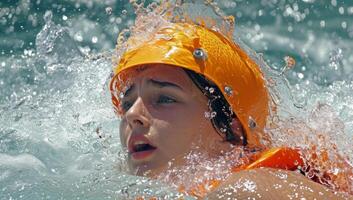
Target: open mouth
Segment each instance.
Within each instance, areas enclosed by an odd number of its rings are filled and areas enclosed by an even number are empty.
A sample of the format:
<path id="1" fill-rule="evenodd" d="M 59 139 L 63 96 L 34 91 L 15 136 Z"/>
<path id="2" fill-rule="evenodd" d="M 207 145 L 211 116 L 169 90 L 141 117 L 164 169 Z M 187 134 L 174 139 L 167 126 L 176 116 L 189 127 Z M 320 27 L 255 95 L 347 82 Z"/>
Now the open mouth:
<path id="1" fill-rule="evenodd" d="M 157 148 L 147 143 L 136 143 L 133 147 L 133 151 L 134 153 L 138 152 L 142 152 L 147 151 L 154 150 Z"/>
<path id="2" fill-rule="evenodd" d="M 142 134 L 137 134 L 135 135 L 134 135 L 129 139 L 128 144 L 129 152 L 134 161 L 139 160 L 141 161 L 144 160 L 151 158 L 152 155 L 155 154 L 155 150 L 158 148 L 152 145 L 152 144 L 146 136 Z"/>

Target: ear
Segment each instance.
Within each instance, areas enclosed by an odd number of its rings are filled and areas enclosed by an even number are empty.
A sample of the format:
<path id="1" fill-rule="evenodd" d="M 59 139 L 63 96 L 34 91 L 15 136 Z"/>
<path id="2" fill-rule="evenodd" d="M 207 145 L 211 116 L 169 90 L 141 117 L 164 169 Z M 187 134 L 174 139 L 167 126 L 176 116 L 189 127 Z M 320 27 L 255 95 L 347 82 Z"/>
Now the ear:
<path id="1" fill-rule="evenodd" d="M 234 117 L 232 120 L 231 124 L 230 126 L 234 135 L 242 140 L 244 140 L 244 138 L 243 138 L 245 134 L 244 131 L 243 127 L 241 123 L 237 117 Z"/>

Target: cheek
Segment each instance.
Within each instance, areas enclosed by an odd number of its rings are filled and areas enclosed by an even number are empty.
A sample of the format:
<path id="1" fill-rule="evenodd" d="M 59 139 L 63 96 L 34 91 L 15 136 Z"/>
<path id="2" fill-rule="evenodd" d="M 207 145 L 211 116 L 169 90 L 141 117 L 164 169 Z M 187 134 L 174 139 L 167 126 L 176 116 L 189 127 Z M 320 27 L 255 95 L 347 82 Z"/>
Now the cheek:
<path id="1" fill-rule="evenodd" d="M 154 131 L 158 134 L 158 139 L 161 148 L 163 148 L 163 151 L 168 152 L 168 154 L 174 154 L 187 153 L 195 146 L 199 146 L 199 144 L 202 140 L 204 132 L 209 130 L 213 128 L 208 119 L 204 118 L 204 111 L 198 110 L 193 110 L 187 109 L 183 112 L 169 112 L 168 116 L 164 116 L 163 120 L 155 121 L 154 127 L 159 130 Z"/>
<path id="2" fill-rule="evenodd" d="M 158 142 L 158 145 L 160 149 L 166 156 L 170 158 L 174 158 L 185 153 L 188 153 L 191 149 L 192 144 L 196 139 L 193 137 L 197 135 L 195 132 L 196 130 L 192 128 L 185 123 L 180 121 L 176 122 L 176 121 L 171 122 L 161 121 L 156 124 L 155 128 L 159 130 L 153 131 L 158 134 L 155 135 Z"/>
<path id="3" fill-rule="evenodd" d="M 120 139 L 122 146 L 126 148 L 127 147 L 127 143 L 126 145 L 128 135 L 127 134 L 127 128 L 128 128 L 126 119 L 124 118 L 123 117 L 119 125 L 119 131 Z"/>

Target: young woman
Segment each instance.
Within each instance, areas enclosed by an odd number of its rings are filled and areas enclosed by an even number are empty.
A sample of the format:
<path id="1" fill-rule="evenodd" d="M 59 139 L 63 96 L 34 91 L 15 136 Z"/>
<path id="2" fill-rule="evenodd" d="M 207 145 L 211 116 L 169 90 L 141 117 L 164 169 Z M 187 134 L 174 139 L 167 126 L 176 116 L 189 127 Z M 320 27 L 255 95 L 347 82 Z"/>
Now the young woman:
<path id="1" fill-rule="evenodd" d="M 340 196 L 317 183 L 296 172 L 303 163 L 297 150 L 286 148 L 271 149 L 262 142 L 269 140 L 264 133 L 264 127 L 270 111 L 269 95 L 264 78 L 257 64 L 236 44 L 230 39 L 221 33 L 196 24 L 188 23 L 166 23 L 156 28 L 155 32 L 141 41 L 137 38 L 131 37 L 127 43 L 127 49 L 121 57 L 110 84 L 114 106 L 117 112 L 121 116 L 120 131 L 121 144 L 128 150 L 128 164 L 132 173 L 153 178 L 167 170 L 186 165 L 188 154 L 194 150 L 205 153 L 210 159 L 241 149 L 242 153 L 237 163 L 230 170 L 226 180 L 208 180 L 207 187 L 202 185 L 196 188 L 186 188 L 184 192 L 199 197 L 207 197 L 211 199 L 237 198 L 241 199 L 247 197 L 266 199 L 314 198 L 321 199 L 339 199 Z M 250 183 L 255 187 L 251 189 L 242 189 L 243 183 Z"/>

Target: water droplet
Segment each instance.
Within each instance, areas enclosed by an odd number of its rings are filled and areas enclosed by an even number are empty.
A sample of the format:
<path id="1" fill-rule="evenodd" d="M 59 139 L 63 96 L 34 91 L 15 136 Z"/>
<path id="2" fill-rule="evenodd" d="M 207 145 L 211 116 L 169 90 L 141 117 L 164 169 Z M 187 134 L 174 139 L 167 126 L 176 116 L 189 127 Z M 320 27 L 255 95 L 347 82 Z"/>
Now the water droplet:
<path id="1" fill-rule="evenodd" d="M 338 174 L 340 170 L 337 168 L 336 167 L 333 171 L 333 174 L 336 175 Z"/>
<path id="2" fill-rule="evenodd" d="M 344 8 L 342 7 L 339 8 L 339 12 L 342 16 L 344 13 Z"/>
<path id="3" fill-rule="evenodd" d="M 347 28 L 347 24 L 344 20 L 341 24 L 341 26 L 344 30 L 345 29 Z"/>
<path id="4" fill-rule="evenodd" d="M 287 174 L 283 173 L 280 173 L 276 175 L 278 176 L 278 177 L 283 180 L 283 179 L 287 179 L 288 175 L 287 177 Z"/>
<path id="5" fill-rule="evenodd" d="M 125 93 L 121 92 L 119 94 L 119 99 L 120 99 L 124 98 L 124 94 Z"/>
<path id="6" fill-rule="evenodd" d="M 44 15 L 44 19 L 46 23 L 47 21 L 47 23 L 51 21 L 52 19 L 52 11 L 46 11 Z"/>
<path id="7" fill-rule="evenodd" d="M 81 33 L 77 32 L 79 33 L 77 33 L 74 35 L 74 39 L 79 42 L 82 42 L 83 41 L 83 37 L 82 37 Z"/>
<path id="8" fill-rule="evenodd" d="M 213 118 L 218 114 L 214 111 L 212 113 L 211 111 L 211 116 L 209 117 Z"/>
<path id="9" fill-rule="evenodd" d="M 97 43 L 98 39 L 96 36 L 93 36 L 91 40 L 92 40 L 92 43 Z"/>
<path id="10" fill-rule="evenodd" d="M 231 87 L 227 86 L 225 86 L 224 90 L 225 88 L 225 92 L 228 96 L 232 96 L 233 95 L 233 91 Z"/>
<path id="11" fill-rule="evenodd" d="M 119 17 L 117 17 L 115 21 L 117 25 L 118 24 L 121 24 L 122 23 L 122 19 Z"/>
<path id="12" fill-rule="evenodd" d="M 63 15 L 62 18 L 65 22 L 68 18 L 66 15 Z"/>
<path id="13" fill-rule="evenodd" d="M 255 182 L 248 180 L 247 180 L 243 183 L 244 189 L 245 191 L 254 192 L 255 192 L 255 191 L 257 187 Z"/>
<path id="14" fill-rule="evenodd" d="M 217 113 L 213 111 L 214 112 L 205 112 L 204 114 L 205 118 L 210 119 L 214 118 L 217 114 Z"/>
<path id="15" fill-rule="evenodd" d="M 122 15 L 127 15 L 127 10 L 122 10 L 121 14 L 122 12 Z"/>
<path id="16" fill-rule="evenodd" d="M 107 7 L 106 6 L 105 11 L 108 15 L 111 15 L 112 13 L 112 8 L 111 7 Z"/>
<path id="17" fill-rule="evenodd" d="M 298 73 L 297 75 L 299 79 L 303 79 L 304 78 L 304 74 L 302 73 Z"/>
<path id="18" fill-rule="evenodd" d="M 199 48 L 198 48 L 194 50 L 193 55 L 195 59 L 196 57 L 196 59 L 205 61 L 207 59 L 207 55 L 205 51 L 203 49 Z"/>
<path id="19" fill-rule="evenodd" d="M 331 0 L 331 5 L 335 7 L 337 6 L 337 0 Z"/>
<path id="20" fill-rule="evenodd" d="M 256 128 L 257 125 L 255 121 L 252 117 L 249 117 L 248 125 L 250 129 L 252 129 Z"/>
<path id="21" fill-rule="evenodd" d="M 331 52 L 330 53 L 329 61 L 329 65 L 332 69 L 337 70 L 339 69 L 343 58 L 343 53 L 342 49 L 338 48 L 339 49 L 336 49 Z"/>
<path id="22" fill-rule="evenodd" d="M 294 58 L 290 56 L 285 56 L 284 59 L 285 62 L 287 67 L 289 68 L 293 68 L 295 66 L 296 62 Z"/>
<path id="23" fill-rule="evenodd" d="M 284 74 L 287 70 L 291 69 L 295 66 L 296 62 L 294 58 L 290 56 L 286 56 L 284 57 L 285 65 L 282 70 L 280 74 L 280 75 Z"/>
<path id="24" fill-rule="evenodd" d="M 215 89 L 213 87 L 209 87 L 211 88 L 208 88 L 208 90 L 212 95 L 214 93 Z"/>

